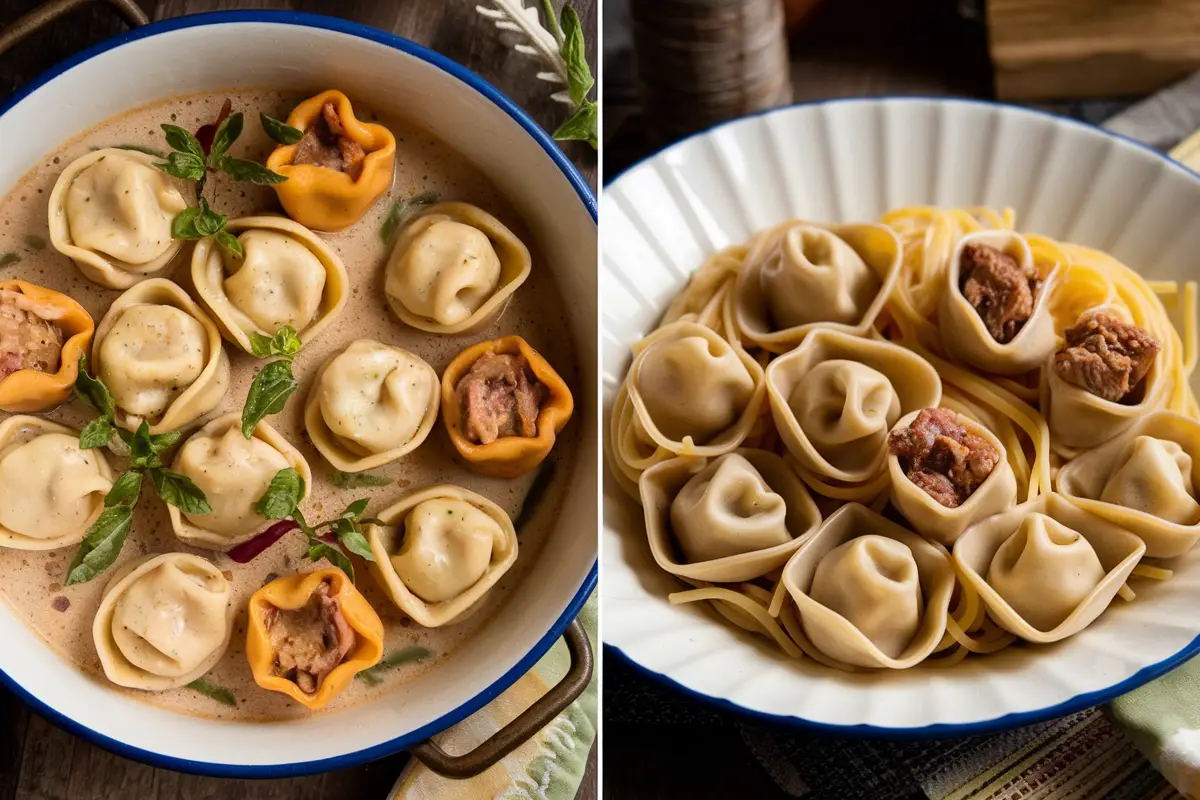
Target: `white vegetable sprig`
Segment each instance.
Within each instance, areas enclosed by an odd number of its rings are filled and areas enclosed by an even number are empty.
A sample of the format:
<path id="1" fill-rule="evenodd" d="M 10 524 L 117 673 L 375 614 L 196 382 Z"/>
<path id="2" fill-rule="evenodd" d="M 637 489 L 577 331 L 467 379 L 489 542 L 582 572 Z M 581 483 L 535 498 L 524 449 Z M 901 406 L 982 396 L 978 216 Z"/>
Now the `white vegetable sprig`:
<path id="1" fill-rule="evenodd" d="M 539 80 L 567 87 L 551 95 L 552 99 L 570 106 L 573 112 L 553 134 L 557 140 L 584 140 L 597 147 L 598 104 L 586 98 L 595 82 L 585 56 L 585 42 L 578 14 L 568 5 L 563 6 L 560 22 L 556 17 L 550 0 L 541 0 L 542 10 L 540 14 L 536 6 L 524 7 L 524 0 L 490 0 L 494 7 L 476 6 L 478 13 L 493 21 L 498 30 L 519 33 L 525 41 L 513 45 L 518 52 L 540 58 L 549 69 L 536 73 Z"/>

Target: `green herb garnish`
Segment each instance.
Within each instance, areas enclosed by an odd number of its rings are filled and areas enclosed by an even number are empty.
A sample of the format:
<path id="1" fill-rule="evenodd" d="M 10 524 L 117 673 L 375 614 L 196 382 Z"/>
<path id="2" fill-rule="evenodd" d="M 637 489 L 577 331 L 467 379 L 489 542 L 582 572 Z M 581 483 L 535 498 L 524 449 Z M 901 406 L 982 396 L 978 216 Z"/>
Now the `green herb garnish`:
<path id="1" fill-rule="evenodd" d="M 129 452 L 130 468 L 118 477 L 104 499 L 105 508 L 87 532 L 69 566 L 65 586 L 90 581 L 112 566 L 119 554 L 129 531 L 133 515 L 147 473 L 156 494 L 165 502 L 189 514 L 211 514 L 212 508 L 204 493 L 191 479 L 164 468 L 161 455 L 180 441 L 181 433 L 174 431 L 156 435 L 150 433 L 148 423 L 143 420 L 135 432 L 130 432 L 114 425 L 115 401 L 103 381 L 88 374 L 86 359 L 81 357 L 75 389 L 76 396 L 101 415 L 90 421 L 80 434 L 80 448 L 89 449 L 107 446 L 114 431 Z"/>
<path id="2" fill-rule="evenodd" d="M 18 253 L 9 251 L 9 252 L 0 253 L 0 268 L 6 267 L 21 261 L 21 257 Z"/>
<path id="3" fill-rule="evenodd" d="M 365 498 L 353 502 L 336 518 L 313 525 L 308 524 L 298 506 L 305 490 L 304 480 L 294 468 L 286 468 L 276 473 L 265 492 L 255 506 L 257 513 L 269 520 L 292 519 L 308 538 L 307 558 L 314 561 L 325 558 L 354 580 L 353 566 L 342 547 L 372 563 L 376 560 L 359 526 L 369 520 L 360 519 L 370 502 Z M 323 540 L 321 535 L 333 535 L 337 543 Z"/>
<path id="4" fill-rule="evenodd" d="M 399 228 L 419 207 L 436 203 L 439 198 L 437 193 L 430 191 L 426 191 L 410 198 L 398 200 L 393 203 L 380 229 L 380 238 L 386 244 L 390 243 L 396 232 Z"/>
<path id="5" fill-rule="evenodd" d="M 154 165 L 175 177 L 185 180 L 199 182 L 203 181 L 208 173 L 222 172 L 235 180 L 262 185 L 278 184 L 287 180 L 286 176 L 280 175 L 255 162 L 230 156 L 228 151 L 240 136 L 244 125 L 244 117 L 240 111 L 226 117 L 217 128 L 209 153 L 206 155 L 200 142 L 192 133 L 179 126 L 167 124 L 161 125 L 172 152 L 167 155 L 166 160 Z"/>
<path id="6" fill-rule="evenodd" d="M 227 217 L 211 209 L 205 198 L 200 197 L 199 206 L 186 209 L 175 216 L 172 222 L 172 237 L 185 240 L 197 240 L 209 237 L 214 237 L 218 245 L 232 258 L 240 259 L 244 257 L 244 250 L 239 240 L 225 229 Z"/>
<path id="7" fill-rule="evenodd" d="M 272 337 L 256 333 L 251 335 L 251 348 L 256 356 L 263 358 L 277 356 L 277 360 L 266 363 L 254 377 L 242 413 L 242 432 L 246 439 L 252 438 L 254 430 L 264 417 L 280 412 L 298 386 L 292 370 L 292 360 L 300 351 L 301 343 L 293 326 L 285 326 Z"/>
<path id="8" fill-rule="evenodd" d="M 187 688 L 227 706 L 233 707 L 237 707 L 237 700 L 233 692 L 229 689 L 210 682 L 203 678 L 200 678 L 186 685 Z"/>
<path id="9" fill-rule="evenodd" d="M 427 660 L 435 654 L 427 648 L 419 646 L 411 646 L 401 650 L 397 651 L 387 656 L 374 666 L 357 674 L 355 677 L 371 686 L 379 685 L 382 681 L 382 673 L 401 665 L 408 663 Z"/>
<path id="10" fill-rule="evenodd" d="M 271 139 L 280 144 L 289 145 L 299 142 L 303 136 L 304 132 L 260 111 L 260 121 L 265 131 Z"/>
<path id="11" fill-rule="evenodd" d="M 389 485 L 394 481 L 390 478 L 369 473 L 351 473 L 336 471 L 332 478 L 332 483 L 337 487 L 343 489 L 350 489 L 370 487 L 380 487 Z"/>

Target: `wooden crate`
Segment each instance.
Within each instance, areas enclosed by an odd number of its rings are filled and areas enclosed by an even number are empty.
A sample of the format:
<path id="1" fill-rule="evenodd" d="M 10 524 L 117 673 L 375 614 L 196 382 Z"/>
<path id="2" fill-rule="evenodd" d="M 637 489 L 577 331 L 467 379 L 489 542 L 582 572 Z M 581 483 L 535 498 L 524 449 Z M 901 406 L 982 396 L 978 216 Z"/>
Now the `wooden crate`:
<path id="1" fill-rule="evenodd" d="M 1146 94 L 1200 69 L 1200 0 L 986 0 L 990 50 L 995 67 L 996 93 L 1002 99 L 1057 99 Z"/>

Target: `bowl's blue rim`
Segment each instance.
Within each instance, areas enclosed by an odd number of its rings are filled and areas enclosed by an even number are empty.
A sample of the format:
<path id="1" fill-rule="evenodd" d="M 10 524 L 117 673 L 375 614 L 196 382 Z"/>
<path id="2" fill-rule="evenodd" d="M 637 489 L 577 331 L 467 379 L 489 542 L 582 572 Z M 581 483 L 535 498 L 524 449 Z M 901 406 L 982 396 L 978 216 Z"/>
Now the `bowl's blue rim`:
<path id="1" fill-rule="evenodd" d="M 1109 687 L 1077 695 L 1058 704 L 1026 712 L 1014 712 L 991 719 L 959 724 L 936 724 L 918 727 L 894 727 L 867 725 L 841 725 L 814 721 L 795 716 L 768 713 L 744 707 L 724 698 L 709 695 L 683 685 L 667 675 L 644 666 L 617 646 L 605 641 L 603 647 L 605 657 L 615 656 L 642 674 L 702 703 L 743 716 L 804 731 L 847 737 L 898 740 L 915 740 L 957 737 L 994 733 L 1049 720 L 1096 706 L 1131 691 L 1168 672 L 1200 652 L 1200 635 L 1168 658 L 1142 668 L 1129 677 Z M 689 135 L 665 148 L 638 160 L 604 183 L 604 190 L 611 188 L 623 177 L 644 164 L 694 139 L 748 119 L 786 112 L 796 108 L 842 104 L 867 104 L 902 101 L 997 107 L 1049 118 L 1108 136 L 1150 153 L 1170 166 L 1200 181 L 1200 174 L 1144 143 L 1086 122 L 1043 110 L 990 100 L 922 95 L 882 95 L 870 97 L 835 98 L 801 102 L 766 110 L 727 121 Z"/>
<path id="2" fill-rule="evenodd" d="M 127 745 L 83 725 L 43 703 L 0 669 L 0 681 L 33 709 L 57 725 L 116 754 L 162 768 L 210 776 L 236 778 L 284 778 L 352 767 L 393 754 L 423 741 L 453 725 L 491 702 L 534 666 L 578 614 L 598 582 L 598 561 L 554 625 L 517 664 L 475 697 L 419 729 L 372 747 L 335 757 L 311 761 L 268 765 L 219 764 L 171 757 Z M 315 14 L 283 11 L 231 11 L 199 14 L 160 21 L 121 34 L 73 55 L 20 87 L 0 106 L 1 117 L 30 94 L 67 71 L 103 53 L 135 41 L 182 29 L 223 24 L 272 23 L 330 30 L 383 44 L 425 61 L 456 78 L 500 107 L 535 140 L 568 180 L 595 222 L 598 218 L 596 197 L 575 167 L 543 129 L 515 103 L 481 77 L 451 59 L 407 39 L 362 24 Z"/>

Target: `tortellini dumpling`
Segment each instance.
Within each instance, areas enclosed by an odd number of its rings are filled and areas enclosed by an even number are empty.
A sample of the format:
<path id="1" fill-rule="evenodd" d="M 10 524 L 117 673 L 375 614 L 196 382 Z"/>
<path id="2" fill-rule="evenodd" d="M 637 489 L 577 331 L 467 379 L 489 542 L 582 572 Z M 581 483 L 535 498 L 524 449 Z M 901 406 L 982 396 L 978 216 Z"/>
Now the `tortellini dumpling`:
<path id="1" fill-rule="evenodd" d="M 1082 508 L 1135 534 L 1145 542 L 1147 557 L 1174 558 L 1189 550 L 1200 538 L 1200 505 L 1196 497 L 1200 472 L 1200 422 L 1174 412 L 1160 411 L 1144 416 L 1123 434 L 1101 446 L 1086 452 L 1061 467 L 1055 479 L 1058 491 Z"/>
<path id="2" fill-rule="evenodd" d="M 297 469 L 304 482 L 304 498 L 308 495 L 312 482 L 311 470 L 302 455 L 270 425 L 260 422 L 249 440 L 242 435 L 240 412 L 232 412 L 214 419 L 185 441 L 176 454 L 172 466 L 173 470 L 191 479 L 205 494 L 213 511 L 206 514 L 186 514 L 173 505 L 167 506 L 176 537 L 193 546 L 217 550 L 227 550 L 254 537 L 268 526 L 269 522 L 258 513 L 256 506 L 277 473 L 286 468 Z"/>
<path id="3" fill-rule="evenodd" d="M 203 676 L 219 662 L 231 640 L 233 624 L 232 585 L 214 565 L 200 557 L 183 553 L 171 553 L 134 560 L 115 573 L 107 586 L 93 624 L 93 638 L 107 679 L 123 687 L 158 692 L 181 687 Z"/>
<path id="4" fill-rule="evenodd" d="M 523 242 L 499 220 L 476 206 L 458 202 L 442 202 L 434 205 L 408 222 L 398 234 L 386 267 L 385 289 L 389 305 L 402 322 L 424 331 L 446 334 L 464 333 L 485 325 L 500 312 L 514 292 L 525 282 L 531 270 L 531 256 Z"/>
<path id="5" fill-rule="evenodd" d="M 734 307 L 740 335 L 760 346 L 775 352 L 786 352 L 817 325 L 861 336 L 870 326 L 884 305 L 899 272 L 902 250 L 894 232 L 882 225 L 823 226 L 795 221 L 764 231 L 754 239 L 736 280 Z"/>
<path id="6" fill-rule="evenodd" d="M 904 669 L 920 663 L 932 653 L 943 636 L 956 577 L 944 551 L 910 531 L 859 504 L 849 503 L 830 516 L 786 564 L 781 580 L 795 604 L 806 636 L 830 666 Z"/>
<path id="7" fill-rule="evenodd" d="M 984 519 L 967 529 L 955 543 L 952 554 L 964 577 L 979 593 L 995 623 L 1028 642 L 1043 643 L 1061 640 L 1081 631 L 1105 610 L 1147 549 L 1137 536 L 1081 509 L 1057 494 L 1043 494 L 1038 498 Z"/>
<path id="8" fill-rule="evenodd" d="M 822 478 L 853 484 L 865 483 L 879 476 L 886 467 L 888 432 L 901 417 L 917 409 L 939 405 L 942 386 L 937 371 L 916 353 L 888 342 L 861 338 L 834 331 L 819 329 L 809 334 L 798 348 L 772 361 L 766 372 L 766 383 L 773 419 L 784 443 L 802 467 Z"/>
<path id="9" fill-rule="evenodd" d="M 515 530 L 507 514 L 498 506 L 480 495 L 458 487 L 442 484 L 410 494 L 378 516 L 384 525 L 367 525 L 366 534 L 376 561 L 369 566 L 394 603 L 420 625 L 435 628 L 455 621 L 468 614 L 516 560 L 518 548 Z"/>
<path id="10" fill-rule="evenodd" d="M 153 434 L 179 429 L 214 410 L 226 394 L 230 378 L 230 364 L 216 326 L 179 286 L 164 279 L 151 279 L 134 286 L 115 300 L 97 327 L 91 366 L 112 393 L 117 408 L 116 423 L 133 431 L 145 420 Z"/>
<path id="11" fill-rule="evenodd" d="M 166 173 L 154 166 L 159 158 L 140 152 L 106 147 L 71 162 L 58 179 L 49 199 L 49 225 L 51 242 L 58 251 L 71 258 L 88 280 L 113 289 L 126 289 L 167 267 L 179 252 L 182 242 L 172 237 L 173 218 L 188 206 L 176 182 Z"/>
<path id="12" fill-rule="evenodd" d="M 114 477 L 101 449 L 82 450 L 79 446 L 79 432 L 56 423 L 29 416 L 12 416 L 0 423 L 0 546 L 22 550 L 50 550 L 78 543 L 103 509 L 104 498 L 111 488 Z"/>
<path id="13" fill-rule="evenodd" d="M 306 428 L 315 446 L 336 469 L 347 472 L 358 472 L 378 467 L 404 456 L 425 441 L 436 421 L 440 402 L 440 386 L 437 372 L 419 357 L 403 349 L 368 340 L 357 340 L 325 362 L 319 370 L 305 408 Z"/>
<path id="14" fill-rule="evenodd" d="M 1038 276 L 1036 289 L 1029 289 L 1023 304 L 1012 300 L 1003 305 L 992 298 L 994 277 L 984 281 L 985 291 L 978 311 L 964 292 L 963 277 L 966 266 L 965 254 L 977 250 L 994 253 L 999 250 L 1020 272 L 1019 280 L 1027 282 L 1030 275 L 1039 275 L 1032 249 L 1023 235 L 1008 230 L 983 230 L 963 237 L 955 247 L 946 274 L 938 312 L 943 345 L 951 356 L 984 372 L 1005 375 L 1018 375 L 1040 366 L 1054 351 L 1056 340 L 1050 298 L 1058 272 Z M 998 315 L 1003 307 L 1010 318 L 1009 331 L 1015 325 L 1018 329 L 1005 341 L 999 341 L 981 312 Z M 991 319 L 993 327 L 999 324 L 999 319 Z"/>
<path id="15" fill-rule="evenodd" d="M 712 459 L 678 457 L 653 467 L 642 474 L 640 485 L 651 552 L 666 571 L 694 580 L 725 582 L 753 580 L 781 566 L 820 522 L 820 513 L 800 479 L 779 455 L 763 450 L 741 449 Z"/>
<path id="16" fill-rule="evenodd" d="M 629 399 L 636 411 L 639 435 L 672 452 L 710 456 L 729 452 L 746 438 L 762 407 L 762 371 L 760 366 L 742 350 L 728 342 L 711 329 L 693 322 L 677 322 L 659 329 L 635 346 L 635 357 L 626 381 Z"/>
<path id="17" fill-rule="evenodd" d="M 242 259 L 228 254 L 210 238 L 198 242 L 192 257 L 192 277 L 199 300 L 213 315 L 226 339 L 252 354 L 251 334 L 271 336 L 288 324 L 296 330 L 301 341 L 307 343 L 329 324 L 343 309 L 348 299 L 348 276 L 342 260 L 320 237 L 300 224 L 282 217 L 258 216 L 231 220 L 225 229 L 236 235 L 244 251 Z"/>

